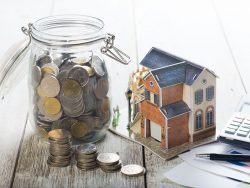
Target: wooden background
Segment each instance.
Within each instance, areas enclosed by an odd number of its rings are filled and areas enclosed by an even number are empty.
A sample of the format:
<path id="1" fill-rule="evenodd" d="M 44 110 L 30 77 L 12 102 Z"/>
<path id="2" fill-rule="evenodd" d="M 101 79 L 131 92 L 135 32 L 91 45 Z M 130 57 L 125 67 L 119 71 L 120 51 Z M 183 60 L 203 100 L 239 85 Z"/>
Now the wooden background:
<path id="1" fill-rule="evenodd" d="M 246 0 L 146 0 L 87 0 L 21 0 L 1 0 L 0 5 L 0 42 L 0 58 L 14 42 L 21 40 L 24 36 L 19 28 L 44 16 L 60 14 L 80 14 L 96 16 L 104 20 L 107 31 L 116 35 L 116 44 L 133 58 L 130 66 L 124 66 L 109 59 L 108 66 L 112 81 L 113 106 L 119 104 L 120 108 L 126 107 L 124 92 L 127 86 L 127 78 L 129 73 L 144 56 L 150 48 L 154 46 L 210 68 L 219 76 L 217 87 L 217 127 L 223 126 L 234 110 L 240 99 L 250 88 L 249 64 L 250 60 L 250 3 Z M 147 173 L 144 177 L 130 178 L 124 177 L 119 173 L 107 174 L 99 170 L 92 172 L 80 172 L 75 166 L 59 169 L 48 168 L 46 162 L 48 146 L 39 140 L 32 130 L 30 124 L 26 123 L 27 101 L 27 85 L 24 79 L 13 87 L 13 90 L 0 104 L 0 187 L 139 187 L 180 187 L 162 177 L 163 173 L 182 161 L 178 158 L 166 162 L 155 156 L 151 152 L 139 145 L 117 136 L 109 132 L 104 142 L 98 144 L 99 151 L 119 152 L 124 164 L 133 163 L 144 165 L 147 169 Z M 25 78 L 26 72 L 19 72 Z M 4 62 L 0 62 L 1 67 Z"/>

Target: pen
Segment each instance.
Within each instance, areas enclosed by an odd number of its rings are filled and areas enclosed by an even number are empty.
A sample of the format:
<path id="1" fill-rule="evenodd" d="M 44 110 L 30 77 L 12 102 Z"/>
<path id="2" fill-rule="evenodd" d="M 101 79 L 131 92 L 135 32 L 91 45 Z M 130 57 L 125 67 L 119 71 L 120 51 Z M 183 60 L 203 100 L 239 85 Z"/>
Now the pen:
<path id="1" fill-rule="evenodd" d="M 196 154 L 196 157 L 205 159 L 221 161 L 235 161 L 246 162 L 250 162 L 250 155 L 242 154 L 221 154 L 211 153 L 209 154 Z"/>

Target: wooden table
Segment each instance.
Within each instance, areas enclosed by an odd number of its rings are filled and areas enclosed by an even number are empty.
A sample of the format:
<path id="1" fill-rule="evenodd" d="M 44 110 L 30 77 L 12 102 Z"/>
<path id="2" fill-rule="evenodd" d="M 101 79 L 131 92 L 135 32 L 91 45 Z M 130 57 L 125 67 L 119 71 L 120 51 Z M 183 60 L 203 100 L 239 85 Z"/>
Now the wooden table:
<path id="1" fill-rule="evenodd" d="M 249 72 L 250 53 L 247 47 L 250 43 L 250 29 L 249 24 L 250 12 L 246 1 L 234 1 L 222 0 L 215 3 L 211 0 L 198 1 L 194 0 L 160 1 L 119 1 L 115 0 L 103 1 L 93 0 L 89 1 L 75 0 L 48 0 L 38 1 L 26 0 L 20 1 L 13 0 L 0 2 L 0 10 L 1 14 L 0 21 L 1 27 L 0 44 L 0 57 L 13 42 L 20 40 L 23 36 L 20 31 L 20 27 L 41 17 L 50 15 L 71 13 L 93 15 L 101 18 L 106 22 L 107 31 L 117 35 L 116 44 L 128 53 L 132 58 L 133 62 L 128 68 L 112 61 L 108 64 L 112 82 L 113 104 L 121 107 L 126 107 L 124 92 L 127 86 L 127 78 L 129 73 L 144 56 L 151 47 L 155 46 L 200 64 L 214 70 L 219 77 L 217 88 L 217 127 L 223 126 L 234 110 L 239 100 L 250 87 Z M 48 145 L 40 141 L 33 131 L 30 124 L 26 121 L 27 117 L 28 101 L 25 79 L 0 104 L 0 187 L 108 187 L 180 187 L 162 177 L 163 173 L 180 163 L 182 159 L 176 158 L 167 162 L 162 160 L 141 146 L 108 132 L 106 139 L 97 145 L 100 151 L 113 152 L 119 152 L 124 164 L 134 163 L 144 165 L 147 169 L 147 174 L 141 177 L 129 178 L 118 173 L 106 174 L 99 169 L 91 172 L 83 172 L 78 170 L 75 165 L 65 168 L 49 168 L 46 163 L 48 152 Z"/>

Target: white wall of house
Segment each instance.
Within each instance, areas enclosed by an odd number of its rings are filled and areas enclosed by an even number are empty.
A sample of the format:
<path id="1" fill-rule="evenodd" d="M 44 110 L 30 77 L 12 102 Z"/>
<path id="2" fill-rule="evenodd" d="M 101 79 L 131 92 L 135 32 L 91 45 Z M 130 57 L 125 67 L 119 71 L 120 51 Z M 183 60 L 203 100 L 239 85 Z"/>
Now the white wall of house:
<path id="1" fill-rule="evenodd" d="M 206 124 L 206 113 L 207 107 L 212 106 L 214 107 L 215 111 L 214 115 L 215 114 L 216 114 L 216 77 L 209 71 L 205 69 L 204 69 L 202 73 L 201 73 L 193 84 L 189 89 L 185 89 L 190 92 L 190 97 L 189 102 L 191 103 L 188 104 L 192 112 L 190 114 L 190 122 L 189 126 L 190 134 L 190 141 L 193 141 L 193 135 L 195 128 L 195 113 L 196 111 L 201 109 L 203 112 L 203 128 L 195 132 L 203 131 L 206 127 L 205 122 Z M 203 101 L 201 104 L 197 105 L 195 103 L 195 91 L 202 89 L 203 91 Z M 213 100 L 209 101 L 206 100 L 206 88 L 211 87 L 209 86 L 214 86 L 214 96 Z M 188 95 L 187 93 L 185 97 L 188 98 L 187 95 Z M 215 118 L 214 121 L 216 122 Z M 203 81 L 206 80 L 206 82 Z M 216 119 L 216 115 L 215 116 Z"/>

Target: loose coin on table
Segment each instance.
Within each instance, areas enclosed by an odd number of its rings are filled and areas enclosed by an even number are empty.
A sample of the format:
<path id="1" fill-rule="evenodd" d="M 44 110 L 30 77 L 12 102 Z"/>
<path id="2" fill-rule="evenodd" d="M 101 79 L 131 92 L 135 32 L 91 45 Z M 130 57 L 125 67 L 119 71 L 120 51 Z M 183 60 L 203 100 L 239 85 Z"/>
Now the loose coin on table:
<path id="1" fill-rule="evenodd" d="M 121 168 L 121 173 L 128 176 L 137 176 L 144 175 L 145 171 L 145 168 L 139 165 L 135 164 L 128 164 L 130 165 L 126 165 Z"/>
<path id="2" fill-rule="evenodd" d="M 118 155 L 115 153 L 102 153 L 98 155 L 97 160 L 100 167 L 104 172 L 114 172 L 118 171 L 121 167 L 122 163 L 120 159 L 119 155 Z"/>

